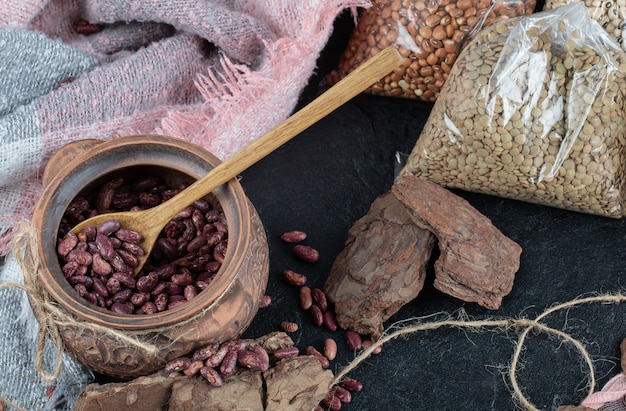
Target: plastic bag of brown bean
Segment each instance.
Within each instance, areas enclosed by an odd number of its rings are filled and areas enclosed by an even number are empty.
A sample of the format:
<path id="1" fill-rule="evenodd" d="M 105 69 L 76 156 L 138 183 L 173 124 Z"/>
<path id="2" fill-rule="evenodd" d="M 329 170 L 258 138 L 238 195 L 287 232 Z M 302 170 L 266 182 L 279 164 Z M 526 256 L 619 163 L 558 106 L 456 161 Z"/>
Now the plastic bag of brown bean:
<path id="1" fill-rule="evenodd" d="M 626 22 L 626 0 L 546 0 L 544 5 L 543 10 L 551 10 L 570 3 L 582 1 L 587 7 L 590 17 L 596 21 L 621 45 L 624 50 L 626 50 L 626 44 L 623 39 L 626 35 L 623 30 Z"/>
<path id="2" fill-rule="evenodd" d="M 463 47 L 471 36 L 484 27 L 509 18 L 532 14 L 536 5 L 536 0 L 373 0 L 373 7 L 361 9 L 357 23 L 339 60 L 338 68 L 327 75 L 326 80 L 329 84 L 334 84 L 368 59 L 389 45 L 396 45 L 404 58 L 403 64 L 391 73 L 370 87 L 367 92 L 371 94 L 418 99 L 429 102 L 435 101 L 454 63 Z"/>
<path id="3" fill-rule="evenodd" d="M 582 2 L 496 24 L 483 30 L 468 44 L 459 57 L 401 173 L 425 177 L 447 187 L 511 198 L 582 212 L 620 218 L 624 215 L 624 183 L 626 140 L 625 92 L 626 55 L 619 46 L 588 14 Z"/>

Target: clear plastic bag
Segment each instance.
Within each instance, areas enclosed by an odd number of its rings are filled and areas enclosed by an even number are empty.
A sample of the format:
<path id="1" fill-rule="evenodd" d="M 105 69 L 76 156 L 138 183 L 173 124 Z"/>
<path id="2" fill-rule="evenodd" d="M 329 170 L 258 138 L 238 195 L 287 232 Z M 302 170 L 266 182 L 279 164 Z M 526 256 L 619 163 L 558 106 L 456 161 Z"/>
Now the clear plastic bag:
<path id="1" fill-rule="evenodd" d="M 404 58 L 404 64 L 368 89 L 370 94 L 418 99 L 429 102 L 435 101 L 455 61 L 464 45 L 472 35 L 484 27 L 514 17 L 532 14 L 536 5 L 536 0 L 373 0 L 373 7 L 361 10 L 357 24 L 339 61 L 338 68 L 327 75 L 327 83 L 334 84 L 365 61 L 389 45 L 396 45 Z"/>
<path id="2" fill-rule="evenodd" d="M 467 46 L 459 57 L 401 173 L 407 173 L 430 179 L 444 186 L 516 199 L 583 212 L 621 218 L 624 214 L 623 203 L 626 141 L 625 86 L 626 54 L 588 14 L 584 4 L 578 3 L 497 24 L 481 31 Z"/>
<path id="3" fill-rule="evenodd" d="M 573 2 L 583 2 L 587 7 L 590 17 L 599 23 L 607 32 L 611 36 L 620 44 L 623 50 L 626 50 L 626 44 L 623 37 L 626 37 L 626 32 L 624 32 L 624 26 L 626 22 L 626 0 L 546 0 L 544 5 L 543 10 L 551 10 Z"/>

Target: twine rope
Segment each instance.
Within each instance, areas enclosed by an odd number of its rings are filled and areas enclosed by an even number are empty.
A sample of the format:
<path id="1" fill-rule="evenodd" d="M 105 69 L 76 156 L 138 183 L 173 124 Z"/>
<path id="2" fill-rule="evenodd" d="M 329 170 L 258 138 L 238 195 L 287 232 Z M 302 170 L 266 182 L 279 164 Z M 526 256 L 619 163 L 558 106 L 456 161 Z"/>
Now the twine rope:
<path id="1" fill-rule="evenodd" d="M 584 360 L 588 369 L 588 396 L 593 393 L 596 381 L 592 358 L 583 344 L 565 332 L 548 326 L 542 323 L 541 320 L 553 313 L 571 308 L 579 305 L 596 303 L 615 304 L 626 302 L 626 295 L 618 294 L 606 294 L 576 299 L 550 307 L 533 319 L 518 319 L 508 318 L 502 319 L 470 320 L 465 318 L 457 319 L 449 315 L 445 320 L 425 322 L 423 321 L 433 316 L 413 318 L 397 322 L 389 326 L 378 340 L 359 354 L 336 375 L 331 383 L 331 387 L 340 383 L 343 378 L 358 367 L 362 363 L 380 346 L 401 336 L 413 334 L 423 331 L 434 330 L 444 327 L 456 328 L 479 332 L 488 328 L 493 328 L 505 330 L 510 329 L 520 332 L 512 358 L 508 368 L 508 373 L 514 399 L 518 402 L 520 406 L 529 411 L 540 411 L 537 407 L 526 397 L 517 379 L 517 371 L 523 348 L 529 333 L 534 330 L 556 337 L 574 346 Z"/>

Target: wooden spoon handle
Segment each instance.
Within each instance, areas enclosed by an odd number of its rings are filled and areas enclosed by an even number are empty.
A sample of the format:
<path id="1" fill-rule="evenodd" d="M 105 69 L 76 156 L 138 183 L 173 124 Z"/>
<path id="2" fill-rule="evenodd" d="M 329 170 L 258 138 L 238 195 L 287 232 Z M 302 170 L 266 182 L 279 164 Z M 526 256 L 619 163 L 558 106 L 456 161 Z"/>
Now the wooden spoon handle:
<path id="1" fill-rule="evenodd" d="M 215 167 L 211 171 L 188 187 L 181 195 L 177 195 L 160 206 L 152 209 L 155 215 L 148 218 L 159 218 L 160 221 L 173 218 L 178 212 L 236 176 L 321 119 L 369 87 L 401 64 L 402 57 L 394 46 L 390 46 L 378 53 L 341 80 L 303 108 L 269 131 Z"/>

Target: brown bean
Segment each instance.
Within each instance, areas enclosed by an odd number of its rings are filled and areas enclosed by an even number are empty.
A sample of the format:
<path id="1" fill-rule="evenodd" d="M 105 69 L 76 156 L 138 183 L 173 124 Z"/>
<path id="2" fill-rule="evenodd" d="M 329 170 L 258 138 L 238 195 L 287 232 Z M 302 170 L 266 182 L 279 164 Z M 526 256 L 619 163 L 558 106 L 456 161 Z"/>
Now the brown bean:
<path id="1" fill-rule="evenodd" d="M 292 333 L 297 332 L 299 328 L 298 324 L 294 322 L 284 321 L 280 323 L 280 328 L 284 331 L 288 333 Z"/>
<path id="2" fill-rule="evenodd" d="M 304 275 L 296 272 L 292 270 L 287 269 L 282 272 L 283 281 L 290 285 L 295 286 L 300 286 L 300 287 L 305 285 L 307 281 L 307 277 Z"/>
<path id="3" fill-rule="evenodd" d="M 330 338 L 328 338 L 324 340 L 323 354 L 329 361 L 333 361 L 336 357 L 337 353 L 337 345 L 334 339 Z"/>
<path id="4" fill-rule="evenodd" d="M 313 263 L 318 261 L 320 256 L 318 251 L 314 248 L 310 246 L 298 244 L 293 247 L 293 252 L 296 257 L 301 260 L 306 262 Z"/>
<path id="5" fill-rule="evenodd" d="M 306 286 L 302 286 L 299 290 L 299 295 L 300 305 L 303 310 L 309 310 L 311 307 L 313 303 L 312 297 L 312 293 L 310 288 Z"/>

